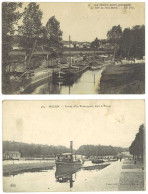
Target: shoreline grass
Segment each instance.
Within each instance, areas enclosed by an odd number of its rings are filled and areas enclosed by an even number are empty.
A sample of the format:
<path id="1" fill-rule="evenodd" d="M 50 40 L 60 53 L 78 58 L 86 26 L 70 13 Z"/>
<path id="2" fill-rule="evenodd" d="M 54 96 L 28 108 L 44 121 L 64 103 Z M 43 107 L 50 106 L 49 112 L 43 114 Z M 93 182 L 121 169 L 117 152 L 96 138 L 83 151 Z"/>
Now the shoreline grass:
<path id="1" fill-rule="evenodd" d="M 39 162 L 35 163 L 28 163 L 12 164 L 4 165 L 3 168 L 3 176 L 15 175 L 16 174 L 26 172 L 33 172 L 37 171 L 46 170 L 53 169 L 54 165 L 55 166 L 54 162 Z"/>
<path id="2" fill-rule="evenodd" d="M 114 65 L 110 65 L 102 72 L 102 76 L 100 82 L 100 89 L 99 93 L 102 94 L 144 94 L 145 92 L 145 64 L 143 63 L 138 63 L 136 64 L 125 64 L 116 66 Z"/>

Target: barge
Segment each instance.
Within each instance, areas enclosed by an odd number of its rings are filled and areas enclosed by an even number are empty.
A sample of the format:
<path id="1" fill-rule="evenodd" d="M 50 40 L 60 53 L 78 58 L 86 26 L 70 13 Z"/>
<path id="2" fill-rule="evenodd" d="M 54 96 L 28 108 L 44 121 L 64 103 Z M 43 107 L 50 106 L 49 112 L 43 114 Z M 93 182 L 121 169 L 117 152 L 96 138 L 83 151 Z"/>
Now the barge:
<path id="1" fill-rule="evenodd" d="M 89 65 L 74 65 L 76 66 L 71 66 L 66 68 L 62 68 L 58 71 L 54 71 L 52 75 L 52 82 L 55 83 L 60 83 L 58 82 L 62 83 L 61 82 L 64 84 L 73 84 L 75 80 L 81 76 L 82 74 L 83 73 L 89 69 Z"/>

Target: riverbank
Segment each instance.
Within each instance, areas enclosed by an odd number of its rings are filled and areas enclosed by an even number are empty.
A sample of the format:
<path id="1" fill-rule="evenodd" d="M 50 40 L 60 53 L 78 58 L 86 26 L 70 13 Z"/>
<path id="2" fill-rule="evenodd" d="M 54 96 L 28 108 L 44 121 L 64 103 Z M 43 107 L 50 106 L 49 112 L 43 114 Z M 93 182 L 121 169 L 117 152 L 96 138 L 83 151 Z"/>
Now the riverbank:
<path id="1" fill-rule="evenodd" d="M 15 175 L 16 174 L 26 172 L 33 172 L 37 171 L 46 170 L 53 169 L 54 165 L 55 165 L 54 162 L 39 162 L 35 163 L 28 163 L 12 164 L 4 165 L 3 168 L 3 176 Z"/>
<path id="2" fill-rule="evenodd" d="M 88 178 L 86 177 L 85 182 L 83 179 L 81 182 L 76 188 L 72 189 L 72 191 L 144 191 L 145 189 L 145 182 L 144 184 L 145 176 L 145 171 L 142 163 L 137 161 L 137 164 L 135 165 L 133 160 L 125 159 L 126 160 L 119 161 L 119 160 L 110 164 L 110 165 L 103 169 L 104 170 L 99 171 L 98 175 Z M 98 183 L 96 184 L 93 183 Z"/>
<path id="3" fill-rule="evenodd" d="M 8 85 L 5 89 L 7 88 L 7 90 L 3 91 L 3 94 L 28 94 L 32 91 L 38 86 L 44 83 L 49 82 L 51 83 L 52 81 L 52 72 L 55 70 L 59 69 L 58 67 L 52 68 L 40 67 L 33 70 L 32 71 L 32 75 L 29 75 L 29 77 L 26 73 L 25 75 L 21 77 L 21 76 L 19 77 L 12 74 L 12 75 L 6 74 Z"/>
<path id="4" fill-rule="evenodd" d="M 100 82 L 100 89 L 99 93 L 102 94 L 144 94 L 145 92 L 145 63 L 136 63 L 130 64 L 132 63 L 128 64 L 112 65 L 108 65 L 104 71 L 103 70 Z"/>
<path id="5" fill-rule="evenodd" d="M 71 190 L 74 191 L 86 192 L 91 191 L 118 191 L 118 185 L 122 168 L 122 162 L 124 161 L 115 161 L 117 162 L 112 162 L 110 165 L 103 169 L 97 172 L 99 173 L 94 176 L 90 177 L 86 177 L 86 179 L 81 181 L 79 184 L 79 186 L 78 184 L 75 191 L 75 188 Z"/>
<path id="6" fill-rule="evenodd" d="M 124 160 L 122 167 L 122 171 L 120 177 L 119 185 L 118 190 L 121 191 L 144 191 L 145 189 L 145 180 L 146 176 L 145 173 L 145 169 L 142 163 L 143 162 L 137 161 L 135 165 L 134 160 L 126 160 L 128 159 Z"/>

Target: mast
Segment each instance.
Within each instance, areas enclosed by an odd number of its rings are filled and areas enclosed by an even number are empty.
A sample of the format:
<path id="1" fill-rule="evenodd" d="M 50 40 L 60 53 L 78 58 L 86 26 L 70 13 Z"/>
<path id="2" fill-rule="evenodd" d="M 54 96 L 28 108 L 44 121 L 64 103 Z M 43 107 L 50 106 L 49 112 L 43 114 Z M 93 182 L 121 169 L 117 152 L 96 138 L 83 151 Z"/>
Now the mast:
<path id="1" fill-rule="evenodd" d="M 73 141 L 70 141 L 70 150 L 73 155 Z"/>
<path id="2" fill-rule="evenodd" d="M 71 55 L 70 46 L 71 38 L 69 34 L 69 68 L 71 65 L 71 56 L 70 58 Z"/>
<path id="3" fill-rule="evenodd" d="M 70 141 L 70 150 L 72 155 L 72 159 L 71 157 L 73 163 L 73 141 Z"/>

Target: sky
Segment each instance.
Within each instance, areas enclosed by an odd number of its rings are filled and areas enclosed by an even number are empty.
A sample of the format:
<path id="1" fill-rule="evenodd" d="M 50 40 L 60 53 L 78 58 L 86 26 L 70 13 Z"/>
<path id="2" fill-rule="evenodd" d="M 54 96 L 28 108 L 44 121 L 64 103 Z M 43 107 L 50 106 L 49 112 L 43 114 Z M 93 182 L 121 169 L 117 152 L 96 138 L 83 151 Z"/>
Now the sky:
<path id="1" fill-rule="evenodd" d="M 63 40 L 68 40 L 69 35 L 71 35 L 71 40 L 76 41 L 93 41 L 97 36 L 100 40 L 106 38 L 107 31 L 110 30 L 113 25 L 121 25 L 122 29 L 136 25 L 141 25 L 145 24 L 145 14 L 144 3 L 127 3 L 131 5 L 126 6 L 126 9 L 123 8 L 123 3 L 117 3 L 113 5 L 107 5 L 108 3 L 100 5 L 100 3 L 63 3 L 49 3 L 40 3 L 40 8 L 43 13 L 42 23 L 45 25 L 50 17 L 55 16 L 60 23 L 61 29 L 63 32 Z M 24 3 L 22 10 L 25 6 L 29 3 Z"/>
<path id="2" fill-rule="evenodd" d="M 65 101 L 3 101 L 3 140 L 40 144 L 53 145 L 61 145 L 69 147 L 69 142 L 72 141 L 74 142 L 74 149 L 77 149 L 79 146 L 88 144 L 99 145 L 108 145 L 124 147 L 129 147 L 134 139 L 137 132 L 141 124 L 145 123 L 145 109 L 144 100 L 90 100 L 72 101 L 69 100 Z M 55 106 L 60 106 L 56 108 Z M 91 106 L 89 108 L 86 106 Z"/>

